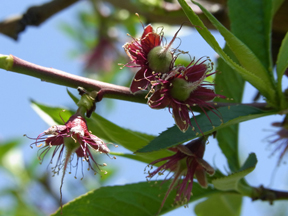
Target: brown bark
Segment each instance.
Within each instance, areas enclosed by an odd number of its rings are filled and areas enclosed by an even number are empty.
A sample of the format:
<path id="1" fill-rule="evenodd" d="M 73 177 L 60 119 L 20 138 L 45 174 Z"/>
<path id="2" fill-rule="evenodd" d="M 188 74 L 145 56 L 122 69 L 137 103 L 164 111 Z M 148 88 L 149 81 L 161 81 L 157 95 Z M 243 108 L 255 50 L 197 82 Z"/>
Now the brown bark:
<path id="1" fill-rule="evenodd" d="M 8 18 L 0 23 L 0 33 L 1 33 L 16 40 L 18 39 L 19 33 L 23 32 L 26 28 L 28 26 L 38 26 L 55 14 L 59 12 L 73 4 L 79 0 L 53 0 L 51 1 L 38 6 L 33 6 L 27 9 L 27 10 L 24 14 L 13 17 Z"/>

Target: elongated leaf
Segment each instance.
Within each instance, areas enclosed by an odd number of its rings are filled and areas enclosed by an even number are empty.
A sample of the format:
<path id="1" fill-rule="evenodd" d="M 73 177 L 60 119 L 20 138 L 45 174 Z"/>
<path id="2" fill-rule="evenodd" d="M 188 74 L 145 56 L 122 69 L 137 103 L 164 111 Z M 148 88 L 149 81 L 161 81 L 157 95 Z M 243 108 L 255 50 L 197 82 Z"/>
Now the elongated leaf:
<path id="1" fill-rule="evenodd" d="M 277 87 L 279 95 L 283 96 L 282 97 L 282 100 L 285 100 L 285 98 L 282 93 L 282 78 L 285 72 L 288 68 L 288 32 L 287 32 L 284 39 L 283 39 L 278 55 L 276 64 L 277 78 Z"/>
<path id="2" fill-rule="evenodd" d="M 128 130 L 129 129 L 124 129 L 116 125 L 93 112 L 91 119 L 87 119 L 87 124 L 89 129 L 93 132 L 95 131 L 97 136 L 110 142 L 119 144 L 132 151 L 136 151 L 138 147 L 146 145 L 150 141 L 154 138 L 154 136 Z M 36 106 L 44 113 L 40 116 L 44 118 L 44 114 L 48 115 L 58 124 L 64 124 L 61 119 L 59 114 L 61 113 L 61 115 L 64 121 L 67 121 L 74 112 L 66 109 L 64 113 L 62 108 L 56 108 L 50 107 L 33 102 L 34 106 Z"/>
<path id="3" fill-rule="evenodd" d="M 128 216 L 155 216 L 160 208 L 164 196 L 169 186 L 170 182 L 163 183 L 153 181 L 149 183 L 145 182 L 120 186 L 111 186 L 99 188 L 84 195 L 63 206 L 63 215 L 76 216 L 82 215 L 115 216 L 123 215 Z M 193 195 L 189 201 L 193 201 L 214 193 L 219 193 L 219 191 L 211 188 L 205 189 L 201 188 L 195 181 L 193 184 Z M 163 214 L 176 208 L 177 207 L 172 207 L 176 194 L 174 189 L 169 195 L 161 212 Z M 60 210 L 58 210 L 56 214 L 51 214 L 55 216 L 61 215 Z"/>
<path id="4" fill-rule="evenodd" d="M 220 216 L 228 215 L 231 216 L 239 216 L 241 212 L 242 198 L 242 196 L 238 194 L 214 194 L 209 197 L 204 201 L 196 205 L 194 210 L 197 216 L 209 216 L 207 215 Z"/>
<path id="5" fill-rule="evenodd" d="M 231 99 L 231 102 L 237 103 L 241 103 L 243 94 L 244 86 L 245 81 L 244 81 L 242 77 L 225 62 L 222 58 L 218 58 L 217 71 L 215 81 L 215 91 L 217 94 L 221 94 L 226 96 L 227 98 Z M 223 50 L 230 56 L 233 61 L 238 62 L 236 58 L 230 48 L 226 45 Z M 215 100 L 213 101 L 220 102 L 227 102 L 227 99 L 215 98 Z"/>
<path id="6" fill-rule="evenodd" d="M 239 170 L 240 171 L 244 171 L 251 168 L 255 168 L 256 165 L 258 161 L 257 160 L 255 153 L 250 153 L 248 157 L 244 163 Z"/>
<path id="7" fill-rule="evenodd" d="M 239 171 L 227 176 L 219 178 L 212 180 L 212 182 L 216 189 L 226 191 L 234 190 L 239 192 L 242 193 L 242 187 L 240 187 L 242 183 L 240 182 L 239 181 L 248 174 L 254 170 L 257 163 L 257 159 L 255 154 L 253 153 L 251 153 L 247 159 L 244 164 Z M 246 194 L 244 195 L 248 195 L 250 194 Z M 246 193 L 246 192 L 247 191 L 243 192 Z"/>
<path id="8" fill-rule="evenodd" d="M 65 123 L 75 112 L 65 108 L 55 107 L 50 107 L 43 104 L 38 103 L 34 101 L 31 101 L 31 106 L 38 115 L 50 126 L 52 126 L 56 124 L 59 125 L 64 125 Z"/>
<path id="9" fill-rule="evenodd" d="M 90 119 L 86 119 L 90 130 L 96 131 L 98 136 L 110 142 L 119 144 L 129 150 L 134 152 L 138 149 L 143 147 L 148 144 L 152 139 L 153 141 L 154 136 L 149 135 L 137 132 L 122 128 L 116 125 L 95 113 L 93 113 Z M 141 161 L 151 162 L 159 158 L 170 156 L 171 152 L 164 150 L 156 152 L 149 154 L 142 154 L 138 153 L 137 155 L 143 159 Z"/>
<path id="10" fill-rule="evenodd" d="M 273 78 L 272 67 L 271 44 L 271 39 L 272 13 L 272 0 L 264 0 L 260 1 L 256 0 L 244 1 L 233 0 L 229 0 L 228 3 L 229 13 L 229 17 L 231 21 L 231 30 L 235 36 L 241 40 L 255 55 L 258 58 L 269 73 L 271 79 L 275 79 Z"/>
<path id="11" fill-rule="evenodd" d="M 164 156 L 159 155 L 159 151 L 155 151 L 157 152 L 149 152 L 149 154 L 145 153 L 138 153 L 132 154 L 117 152 L 110 152 L 109 154 L 111 155 L 118 156 L 134 160 L 142 162 L 147 164 L 147 165 L 151 163 L 151 162 L 160 158 L 162 158 L 166 156 L 170 156 L 174 153 L 172 152 Z M 164 161 L 162 162 L 160 162 L 155 165 L 152 165 L 157 167 L 160 166 L 166 162 Z"/>
<path id="12" fill-rule="evenodd" d="M 97 131 L 97 133 L 101 134 L 101 138 L 105 139 L 108 141 L 120 144 L 129 150 L 133 152 L 137 150 L 134 143 L 138 142 L 139 147 L 141 145 L 145 145 L 150 141 L 155 138 L 155 136 L 129 130 L 130 129 L 124 129 L 116 125 L 97 114 L 93 113 L 90 119 L 87 119 L 87 123 L 92 131 Z M 75 96 L 67 89 L 68 94 L 74 102 L 76 104 L 78 103 L 79 99 Z"/>
<path id="13" fill-rule="evenodd" d="M 239 164 L 238 145 L 238 141 L 239 125 L 235 124 L 224 128 L 217 131 L 217 135 L 216 137 L 218 141 L 218 144 L 226 158 L 228 163 L 227 163 L 231 171 L 234 172 L 238 170 L 239 168 Z"/>
<path id="14" fill-rule="evenodd" d="M 245 82 L 242 77 L 231 68 L 223 59 L 219 58 L 218 63 L 217 71 L 220 71 L 216 73 L 215 84 L 215 89 L 216 93 L 220 94 L 224 94 L 228 98 L 232 98 L 234 103 L 241 103 L 244 87 Z M 227 159 L 230 170 L 234 172 L 238 170 L 240 166 L 239 164 L 238 151 L 238 128 L 239 128 L 238 124 L 235 124 L 224 128 L 217 131 L 217 136 L 218 144 Z M 228 46 L 225 46 L 224 50 L 236 63 L 237 60 L 232 52 Z M 224 99 L 216 98 L 215 101 L 218 102 L 224 102 Z"/>
<path id="15" fill-rule="evenodd" d="M 276 68 L 278 80 L 278 85 L 281 84 L 281 81 L 286 69 L 288 68 L 288 32 L 287 32 L 284 39 L 283 40 L 278 54 L 277 61 L 277 66 Z"/>
<path id="16" fill-rule="evenodd" d="M 143 147 L 156 137 L 154 136 L 122 128 L 100 116 L 95 113 L 93 113 L 90 119 L 87 119 L 87 124 L 90 131 L 100 138 L 113 143 L 118 144 L 133 152 Z M 60 117 L 61 116 L 65 122 L 72 116 L 74 112 L 66 109 L 64 113 L 62 108 L 55 108 L 47 106 L 34 102 L 32 102 L 32 106 L 36 109 L 38 114 L 45 120 L 48 122 L 55 122 L 51 124 L 55 124 L 63 125 L 64 123 Z M 138 161 L 146 162 L 149 163 L 159 158 L 170 156 L 171 152 L 167 150 L 161 150 L 161 151 L 145 154 L 138 153 L 136 158 L 142 158 Z"/>
<path id="17" fill-rule="evenodd" d="M 68 94 L 75 104 L 77 104 L 79 100 L 79 99 L 68 90 L 68 87 L 66 90 Z"/>
<path id="18" fill-rule="evenodd" d="M 119 152 L 110 152 L 109 154 L 111 155 L 118 156 L 126 158 L 135 160 L 145 162 L 143 163 L 148 163 L 152 162 L 150 160 L 146 160 L 142 157 L 138 155 L 134 154 L 123 153 Z"/>
<path id="19" fill-rule="evenodd" d="M 119 144 L 131 151 L 133 152 L 137 150 L 137 146 L 144 146 L 154 137 L 145 135 L 143 137 L 140 133 L 136 133 L 133 131 L 122 128 L 116 125 L 97 114 L 93 113 L 90 119 L 87 119 L 87 123 L 91 131 L 95 131 L 95 134 L 99 134 L 102 138 L 110 142 Z"/>
<path id="20" fill-rule="evenodd" d="M 205 14 L 211 21 L 214 25 L 217 24 L 217 28 L 223 36 L 230 47 L 236 55 L 241 64 L 244 66 L 242 67 L 233 61 L 231 59 L 221 48 L 218 43 L 196 14 L 193 11 L 184 0 L 178 0 L 182 8 L 192 24 L 198 26 L 197 30 L 206 41 L 219 55 L 229 66 L 239 73 L 240 73 L 243 78 L 249 82 L 256 88 L 268 99 L 272 101 L 274 100 L 275 91 L 274 90 L 267 72 L 261 63 L 253 53 L 238 39 L 230 32 L 224 27 L 207 11 L 203 7 L 199 5 L 199 6 Z"/>
<path id="21" fill-rule="evenodd" d="M 236 106 L 223 107 L 219 108 L 217 112 L 219 112 L 222 118 L 223 124 L 221 122 L 218 116 L 211 111 L 207 112 L 207 114 L 211 120 L 212 124 L 210 122 L 208 118 L 204 113 L 196 117 L 196 119 L 204 135 L 212 133 L 212 132 L 234 124 L 252 119 L 261 117 L 273 114 L 276 112 L 266 112 L 254 107 L 243 105 L 234 105 Z M 146 146 L 136 152 L 145 152 L 156 151 L 162 149 L 171 147 L 182 143 L 195 138 L 201 133 L 197 127 L 195 131 L 189 130 L 185 132 L 187 133 L 182 133 L 176 125 L 163 132 Z M 192 118 L 190 123 L 194 124 L 194 119 Z"/>
<path id="22" fill-rule="evenodd" d="M 273 13 L 273 17 L 277 11 L 285 0 L 274 0 L 272 1 L 272 5 L 273 11 L 272 9 Z"/>
<path id="23" fill-rule="evenodd" d="M 0 165 L 2 165 L 2 161 L 1 159 L 11 150 L 16 147 L 20 145 L 20 139 L 16 140 L 17 139 L 9 141 L 2 143 L 0 143 Z"/>
<path id="24" fill-rule="evenodd" d="M 244 68 L 258 77 L 263 80 L 266 85 L 270 85 L 270 87 L 273 87 L 271 78 L 268 74 L 268 72 L 265 68 L 261 62 L 253 52 L 247 46 L 232 33 L 221 24 L 212 14 L 201 5 L 195 1 L 191 1 L 195 4 L 198 5 L 206 16 L 211 22 L 218 30 L 224 38 L 227 44 L 233 52 L 240 63 Z M 268 25 L 268 29 L 266 34 L 270 34 L 270 28 Z M 270 17 L 267 19 L 271 19 L 271 16 L 267 16 Z M 269 9 L 271 10 L 271 3 Z M 269 43 L 269 40 L 268 42 L 265 43 Z"/>

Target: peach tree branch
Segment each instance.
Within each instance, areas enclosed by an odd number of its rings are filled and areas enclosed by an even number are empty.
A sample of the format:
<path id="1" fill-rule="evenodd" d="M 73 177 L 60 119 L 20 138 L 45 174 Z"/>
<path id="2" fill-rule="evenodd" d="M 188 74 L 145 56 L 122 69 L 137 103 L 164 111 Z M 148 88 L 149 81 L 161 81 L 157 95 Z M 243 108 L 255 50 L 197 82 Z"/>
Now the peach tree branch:
<path id="1" fill-rule="evenodd" d="M 55 84 L 73 88 L 77 88 L 80 86 L 90 91 L 94 90 L 99 91 L 101 90 L 101 96 L 100 101 L 102 97 L 106 98 L 110 98 L 140 103 L 146 104 L 148 99 L 145 99 L 147 92 L 142 92 L 134 94 L 131 93 L 129 88 L 122 86 L 116 85 L 95 80 L 71 74 L 66 72 L 51 68 L 41 66 L 31 63 L 12 55 L 0 55 L 0 68 L 5 70 L 22 74 L 30 76 L 41 79 L 41 81 L 53 83 Z M 270 110 L 266 103 L 252 103 L 245 105 L 253 106 L 263 110 Z M 235 105 L 235 103 L 217 103 L 215 106 L 215 102 L 210 102 L 215 108 L 220 107 L 226 106 Z M 195 106 L 195 111 L 201 111 L 201 109 Z"/>
<path id="2" fill-rule="evenodd" d="M 27 11 L 23 14 L 8 18 L 0 22 L 0 33 L 12 38 L 12 39 L 17 40 L 20 33 L 25 30 L 27 26 L 38 26 L 55 14 L 70 6 L 78 1 L 79 0 L 53 0 L 51 1 L 38 6 L 33 6 L 27 9 Z"/>

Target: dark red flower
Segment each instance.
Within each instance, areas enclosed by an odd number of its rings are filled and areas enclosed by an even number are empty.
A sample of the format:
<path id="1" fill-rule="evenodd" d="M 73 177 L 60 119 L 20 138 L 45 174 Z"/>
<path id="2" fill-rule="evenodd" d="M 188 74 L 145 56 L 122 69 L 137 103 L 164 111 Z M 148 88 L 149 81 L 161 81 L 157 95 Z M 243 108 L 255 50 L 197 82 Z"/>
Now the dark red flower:
<path id="1" fill-rule="evenodd" d="M 173 67 L 174 59 L 173 52 L 170 51 L 169 48 L 175 39 L 178 32 L 177 32 L 172 40 L 169 44 L 165 46 L 161 46 L 162 41 L 163 37 L 163 31 L 156 33 L 151 25 L 147 25 L 144 29 L 141 39 L 133 39 L 132 43 L 127 43 L 123 46 L 128 56 L 130 57 L 131 61 L 124 66 L 133 67 L 140 67 L 140 68 L 133 78 L 130 88 L 131 92 L 134 93 L 140 90 L 147 89 L 150 84 L 150 82 L 158 78 L 161 74 L 169 72 Z"/>
<path id="2" fill-rule="evenodd" d="M 156 174 L 160 175 L 164 175 L 165 171 L 170 170 L 166 177 L 165 180 L 166 181 L 169 175 L 172 171 L 173 175 L 169 178 L 173 180 L 172 181 L 167 192 L 166 193 L 162 203 L 161 208 L 162 208 L 169 194 L 174 187 L 177 191 L 177 195 L 175 199 L 175 202 L 180 205 L 187 204 L 192 194 L 193 182 L 194 174 L 199 184 L 206 189 L 208 185 L 207 181 L 206 174 L 213 175 L 215 171 L 206 161 L 202 159 L 204 154 L 206 142 L 207 138 L 202 137 L 192 141 L 185 145 L 180 145 L 174 148 L 169 148 L 176 153 L 174 155 L 156 160 L 149 165 L 158 164 L 156 163 L 167 161 L 162 165 L 160 166 L 152 172 L 148 171 L 149 176 L 148 174 L 147 178 L 153 178 Z M 153 166 L 151 166 L 152 170 Z"/>
<path id="3" fill-rule="evenodd" d="M 273 150 L 272 155 L 276 153 L 276 152 L 280 152 L 279 158 L 278 161 L 278 166 L 279 166 L 283 159 L 284 155 L 288 153 L 288 129 L 286 129 L 285 125 L 285 121 L 287 125 L 287 122 L 286 117 L 283 123 L 279 122 L 276 122 L 272 124 L 273 126 L 277 127 L 281 127 L 281 129 L 274 134 L 273 134 L 266 138 L 270 138 L 274 137 L 274 139 L 270 140 L 269 141 L 270 145 L 276 145 L 275 149 Z"/>
<path id="4" fill-rule="evenodd" d="M 52 157 L 50 162 L 52 163 L 54 157 L 58 153 L 57 161 L 55 166 L 53 169 L 54 174 L 59 174 L 60 169 L 64 166 L 64 173 L 66 169 L 69 161 L 70 163 L 70 156 L 75 152 L 77 156 L 77 165 L 80 158 L 81 158 L 88 162 L 88 166 L 96 173 L 96 170 L 92 167 L 91 160 L 99 169 L 99 164 L 95 161 L 91 152 L 92 149 L 101 153 L 108 154 L 110 151 L 104 142 L 104 141 L 89 132 L 86 123 L 85 119 L 79 115 L 75 114 L 63 125 L 56 125 L 51 127 L 39 135 L 31 145 L 35 145 L 38 147 L 42 146 L 43 141 L 45 145 L 40 149 L 40 153 L 39 158 L 42 161 L 47 153 L 49 152 L 52 147 L 55 147 L 53 151 Z M 63 165 L 62 155 L 70 151 L 69 155 L 65 155 L 66 158 Z M 64 151 L 66 146 L 66 152 Z"/>
<path id="5" fill-rule="evenodd" d="M 86 120 L 77 112 L 75 115 L 71 116 L 69 120 L 63 125 L 52 126 L 48 129 L 42 133 L 36 138 L 30 138 L 37 140 L 30 146 L 35 145 L 40 148 L 43 145 L 40 143 L 44 142 L 44 146 L 39 150 L 40 153 L 39 158 L 41 162 L 52 147 L 54 148 L 51 159 L 50 163 L 53 164 L 53 159 L 56 155 L 58 153 L 56 164 L 52 169 L 53 174 L 59 174 L 61 169 L 63 168 L 63 172 L 61 180 L 60 193 L 60 197 L 61 211 L 62 213 L 62 187 L 64 179 L 68 164 L 72 161 L 75 152 L 77 156 L 76 170 L 75 179 L 77 172 L 79 158 L 82 164 L 83 161 L 87 161 L 89 166 L 88 170 L 91 169 L 97 174 L 91 163 L 91 159 L 96 166 L 100 171 L 100 166 L 106 166 L 105 162 L 101 165 L 95 161 L 91 152 L 92 149 L 101 153 L 108 154 L 110 151 L 106 145 L 101 139 L 94 135 L 89 132 L 86 124 Z M 63 154 L 65 154 L 63 159 L 62 160 Z M 107 174 L 106 170 L 104 173 Z"/>
<path id="6" fill-rule="evenodd" d="M 151 108 L 160 109 L 167 107 L 172 108 L 173 116 L 176 124 L 182 132 L 186 132 L 189 126 L 190 125 L 194 131 L 194 128 L 191 123 L 189 115 L 189 111 L 193 112 L 192 113 L 193 117 L 195 117 L 192 109 L 193 106 L 199 106 L 205 114 L 207 112 L 204 110 L 211 110 L 220 118 L 219 114 L 213 111 L 214 107 L 207 102 L 212 100 L 216 97 L 226 98 L 224 96 L 216 94 L 213 90 L 206 87 L 214 85 L 203 80 L 216 72 L 212 73 L 213 68 L 210 63 L 208 59 L 204 60 L 200 59 L 197 61 L 193 60 L 187 67 L 179 66 L 175 68 L 169 74 L 165 74 L 160 78 L 156 81 L 152 82 L 152 94 L 148 101 L 148 103 Z M 197 127 L 201 130 L 198 125 L 196 120 Z"/>
<path id="7" fill-rule="evenodd" d="M 112 66 L 116 59 L 117 55 L 117 50 L 113 43 L 112 39 L 100 35 L 99 42 L 93 49 L 86 57 L 85 60 L 85 70 L 90 73 L 106 72 L 110 72 L 112 68 Z"/>
<path id="8" fill-rule="evenodd" d="M 78 107 L 76 114 L 72 115 L 64 125 L 56 125 L 49 128 L 42 133 L 36 138 L 30 138 L 36 141 L 30 145 L 35 145 L 40 148 L 44 142 L 44 146 L 39 151 L 39 158 L 41 162 L 49 151 L 53 148 L 52 158 L 49 163 L 53 164 L 53 158 L 56 157 L 56 163 L 52 170 L 53 174 L 59 174 L 61 169 L 63 168 L 62 178 L 61 179 L 60 194 L 61 214 L 62 212 L 62 188 L 68 164 L 70 164 L 70 170 L 71 168 L 71 162 L 75 154 L 77 155 L 76 172 L 75 177 L 76 179 L 79 158 L 81 162 L 86 161 L 88 164 L 88 170 L 91 169 L 96 173 L 97 173 L 92 164 L 94 163 L 101 172 L 100 166 L 106 166 L 106 163 L 98 164 L 93 157 L 92 151 L 99 151 L 97 152 L 108 154 L 110 151 L 106 145 L 101 139 L 89 132 L 84 116 L 90 117 L 97 107 L 95 103 L 97 95 L 96 91 L 88 92 L 83 87 L 78 87 L 79 94 L 81 95 L 81 99 L 77 103 Z M 83 176 L 83 166 L 81 166 Z M 108 172 L 104 171 L 104 175 Z M 64 160 L 63 158 L 64 153 Z"/>

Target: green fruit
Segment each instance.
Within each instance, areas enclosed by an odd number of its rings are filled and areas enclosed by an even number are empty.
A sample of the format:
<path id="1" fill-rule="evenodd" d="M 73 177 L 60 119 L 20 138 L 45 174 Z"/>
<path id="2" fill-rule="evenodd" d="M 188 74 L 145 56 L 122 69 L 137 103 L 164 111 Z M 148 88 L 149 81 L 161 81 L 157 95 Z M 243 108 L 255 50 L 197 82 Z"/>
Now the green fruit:
<path id="1" fill-rule="evenodd" d="M 188 83 L 186 80 L 179 78 L 175 78 L 172 82 L 172 89 L 170 91 L 172 97 L 180 101 L 184 101 L 188 99 L 190 95 L 191 91 L 191 89 L 187 87 Z"/>
<path id="2" fill-rule="evenodd" d="M 156 47 L 154 47 L 148 54 L 148 59 L 149 67 L 154 71 L 157 73 L 168 73 L 170 69 L 172 63 L 173 57 L 172 53 L 166 47 L 158 46 Z"/>

